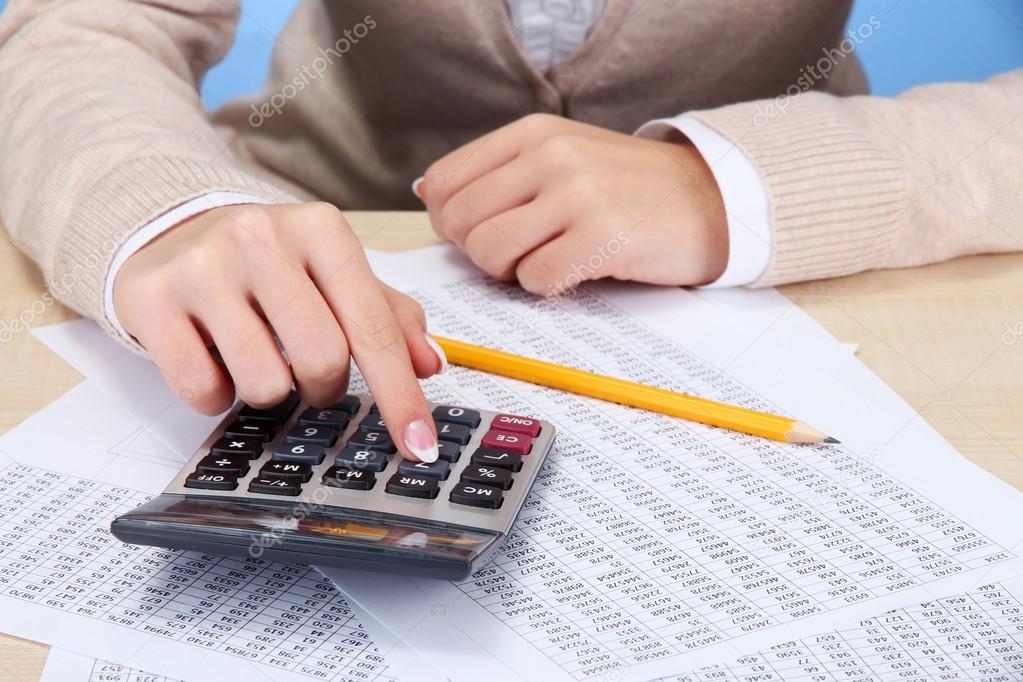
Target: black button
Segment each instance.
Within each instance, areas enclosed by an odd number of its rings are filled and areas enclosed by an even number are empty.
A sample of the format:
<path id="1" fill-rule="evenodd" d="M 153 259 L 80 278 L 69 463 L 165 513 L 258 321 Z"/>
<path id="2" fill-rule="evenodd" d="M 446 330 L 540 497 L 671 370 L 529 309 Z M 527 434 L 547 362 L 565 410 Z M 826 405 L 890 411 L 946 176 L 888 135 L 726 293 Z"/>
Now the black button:
<path id="1" fill-rule="evenodd" d="M 211 449 L 211 454 L 220 454 L 244 456 L 250 459 L 255 459 L 261 456 L 263 449 L 263 442 L 257 439 L 245 437 L 222 437 L 214 443 Z"/>
<path id="2" fill-rule="evenodd" d="M 446 422 L 463 425 L 473 429 L 479 426 L 481 420 L 480 413 L 477 411 L 462 407 L 441 405 L 434 408 L 433 415 L 435 421 L 442 422 Z"/>
<path id="3" fill-rule="evenodd" d="M 339 466 L 335 466 L 327 470 L 323 475 L 321 481 L 324 486 L 357 490 L 368 490 L 372 489 L 375 483 L 375 475 L 370 471 L 363 469 L 352 469 Z"/>
<path id="4" fill-rule="evenodd" d="M 471 483 L 460 483 L 451 490 L 449 499 L 452 503 L 485 508 L 499 508 L 502 503 L 502 493 L 499 488 Z"/>
<path id="5" fill-rule="evenodd" d="M 379 409 L 376 403 L 372 403 L 369 408 L 368 412 L 371 414 L 377 414 L 379 413 Z"/>
<path id="6" fill-rule="evenodd" d="M 313 426 L 297 424 L 287 432 L 285 439 L 287 443 L 304 443 L 318 445 L 325 447 L 332 446 L 336 440 L 338 433 L 335 429 L 324 426 Z"/>
<path id="7" fill-rule="evenodd" d="M 354 469 L 366 469 L 372 471 L 383 471 L 386 466 L 388 461 L 388 457 L 386 453 L 375 450 L 355 448 L 349 445 L 335 456 L 334 465 L 337 467 L 344 467 Z"/>
<path id="8" fill-rule="evenodd" d="M 418 498 L 433 499 L 437 496 L 439 489 L 439 483 L 436 478 L 395 473 L 388 481 L 386 487 L 386 493 Z"/>
<path id="9" fill-rule="evenodd" d="M 273 424 L 266 422 L 249 422 L 233 421 L 225 430 L 225 435 L 229 437 L 244 437 L 251 438 L 265 442 L 271 441 L 276 436 L 276 430 Z"/>
<path id="10" fill-rule="evenodd" d="M 461 449 L 458 444 L 443 441 L 438 443 L 439 449 L 439 458 L 449 462 L 457 462 L 460 457 Z"/>
<path id="11" fill-rule="evenodd" d="M 507 469 L 495 466 L 481 465 L 477 464 L 468 466 L 462 471 L 461 478 L 461 482 L 466 483 L 472 483 L 495 487 L 505 490 L 511 488 L 512 482 L 511 472 Z"/>
<path id="12" fill-rule="evenodd" d="M 303 483 L 309 480 L 312 474 L 312 470 L 310 464 L 295 462 L 272 461 L 263 465 L 260 471 L 260 477 L 269 479 L 274 478 L 296 481 Z"/>
<path id="13" fill-rule="evenodd" d="M 339 410 L 329 409 L 308 408 L 301 413 L 298 419 L 299 424 L 315 426 L 327 426 L 338 430 L 342 430 L 347 426 L 349 419 L 348 414 Z"/>
<path id="14" fill-rule="evenodd" d="M 277 478 L 261 477 L 252 480 L 248 487 L 249 492 L 277 495 L 296 496 L 301 492 L 301 485 L 295 480 Z"/>
<path id="15" fill-rule="evenodd" d="M 365 432 L 378 432 L 387 433 L 388 429 L 383 420 L 378 414 L 369 414 L 359 424 L 359 430 Z"/>
<path id="16" fill-rule="evenodd" d="M 435 424 L 438 438 L 445 441 L 454 442 L 463 445 L 467 444 L 471 438 L 471 431 L 467 426 L 437 421 Z"/>
<path id="17" fill-rule="evenodd" d="M 272 407 L 263 409 L 256 408 L 246 405 L 242 407 L 237 416 L 238 420 L 244 422 L 263 422 L 278 426 L 284 423 L 295 409 L 299 401 L 299 397 L 296 392 L 292 391 L 285 400 Z"/>
<path id="18" fill-rule="evenodd" d="M 360 409 L 361 401 L 357 395 L 346 395 L 346 397 L 334 404 L 328 409 L 343 411 L 350 415 L 354 415 Z"/>
<path id="19" fill-rule="evenodd" d="M 472 454 L 471 461 L 473 464 L 494 466 L 515 471 L 519 471 L 522 467 L 522 458 L 520 454 L 494 448 L 479 448 Z"/>
<path id="20" fill-rule="evenodd" d="M 197 464 L 196 473 L 202 473 L 215 474 L 219 473 L 235 477 L 241 477 L 246 475 L 249 470 L 248 458 L 244 456 L 216 455 L 207 455 Z"/>
<path id="21" fill-rule="evenodd" d="M 225 474 L 201 473 L 193 473 L 188 476 L 184 484 L 185 488 L 194 488 L 214 490 L 234 490 L 237 486 L 237 479 L 233 476 Z"/>
<path id="22" fill-rule="evenodd" d="M 422 476 L 427 476 L 441 480 L 445 480 L 449 477 L 450 468 L 449 464 L 443 460 L 439 460 L 431 463 L 421 462 L 413 462 L 405 460 L 401 462 L 398 467 L 398 473 Z"/>
<path id="23" fill-rule="evenodd" d="M 283 461 L 300 462 L 312 465 L 320 464 L 324 460 L 325 449 L 322 445 L 318 445 L 307 443 L 292 443 L 282 442 L 277 445 L 273 451 L 271 459 L 277 461 Z"/>
<path id="24" fill-rule="evenodd" d="M 357 432 L 350 437 L 348 445 L 358 449 L 367 449 L 380 451 L 389 454 L 396 452 L 396 447 L 388 434 L 379 432 Z"/>

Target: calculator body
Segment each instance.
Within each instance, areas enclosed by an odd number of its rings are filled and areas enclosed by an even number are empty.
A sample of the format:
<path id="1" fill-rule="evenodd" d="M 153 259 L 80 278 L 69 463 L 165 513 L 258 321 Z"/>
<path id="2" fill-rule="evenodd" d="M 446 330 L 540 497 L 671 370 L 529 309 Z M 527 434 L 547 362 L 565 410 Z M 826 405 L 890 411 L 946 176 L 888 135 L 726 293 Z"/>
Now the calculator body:
<path id="1" fill-rule="evenodd" d="M 411 463 L 398 454 L 369 395 L 351 395 L 328 409 L 309 408 L 293 394 L 284 403 L 264 411 L 237 404 L 160 495 L 112 521 L 111 530 L 118 539 L 129 543 L 315 565 L 348 568 L 459 580 L 483 566 L 510 530 L 532 484 L 554 442 L 555 426 L 537 419 L 454 406 L 431 405 L 441 445 L 441 459 L 431 465 Z"/>

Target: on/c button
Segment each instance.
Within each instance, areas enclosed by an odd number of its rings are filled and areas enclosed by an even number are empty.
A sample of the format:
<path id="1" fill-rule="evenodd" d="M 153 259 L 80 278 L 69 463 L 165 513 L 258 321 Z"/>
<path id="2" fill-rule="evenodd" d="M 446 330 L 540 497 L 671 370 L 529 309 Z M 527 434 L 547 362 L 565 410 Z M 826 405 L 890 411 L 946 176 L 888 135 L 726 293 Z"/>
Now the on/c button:
<path id="1" fill-rule="evenodd" d="M 531 418 L 508 414 L 498 414 L 492 420 L 491 427 L 495 429 L 500 430 L 517 433 L 522 433 L 534 438 L 538 436 L 541 430 L 541 425 L 539 420 Z"/>

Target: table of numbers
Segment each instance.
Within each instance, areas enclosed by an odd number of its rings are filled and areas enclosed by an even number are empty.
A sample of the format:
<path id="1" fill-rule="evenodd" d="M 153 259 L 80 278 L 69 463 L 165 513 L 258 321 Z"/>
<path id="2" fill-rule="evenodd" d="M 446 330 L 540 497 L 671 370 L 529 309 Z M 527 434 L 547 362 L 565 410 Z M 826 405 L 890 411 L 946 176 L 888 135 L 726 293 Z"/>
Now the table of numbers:
<path id="1" fill-rule="evenodd" d="M 897 610 L 863 622 L 857 627 L 789 642 L 725 664 L 708 667 L 680 677 L 674 682 L 771 681 L 820 682 L 847 680 L 933 680 L 937 681 L 980 680 L 991 682 L 1009 682 L 1023 678 L 1023 604 L 1001 585 L 987 585 L 963 595 L 936 600 L 911 609 Z"/>
<path id="2" fill-rule="evenodd" d="M 249 558 L 235 558 L 141 547 L 122 543 L 107 531 L 112 518 L 148 500 L 141 492 L 12 463 L 0 471 L 0 594 L 71 614 L 93 618 L 265 666 L 271 679 L 274 669 L 284 669 L 318 679 L 337 681 L 376 681 L 387 677 L 386 663 L 340 593 L 314 569 Z"/>
<path id="3" fill-rule="evenodd" d="M 488 375 L 456 369 L 429 394 L 435 400 L 487 405 L 502 412 L 543 415 L 559 425 L 558 441 L 497 561 L 458 585 L 462 591 L 579 679 L 723 642 L 735 637 L 925 583 L 935 578 L 1009 559 L 1014 555 L 860 456 L 836 446 L 794 447 L 547 389 L 518 392 Z M 582 292 L 555 305 L 573 307 L 575 317 L 532 315 L 532 299 L 518 289 L 473 281 L 416 292 L 435 328 L 468 341 L 758 409 L 771 408 L 755 394 L 611 307 L 605 300 Z M 518 313 L 495 301 L 520 300 Z"/>

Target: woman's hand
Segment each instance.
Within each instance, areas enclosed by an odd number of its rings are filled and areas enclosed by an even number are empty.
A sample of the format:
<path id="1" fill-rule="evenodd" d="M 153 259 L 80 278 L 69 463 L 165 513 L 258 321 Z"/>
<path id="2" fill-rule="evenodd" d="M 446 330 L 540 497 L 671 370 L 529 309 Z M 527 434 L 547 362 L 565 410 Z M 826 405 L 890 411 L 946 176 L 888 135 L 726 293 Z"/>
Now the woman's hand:
<path id="1" fill-rule="evenodd" d="M 331 205 L 314 203 L 287 205 L 247 205 L 216 208 L 186 220 L 131 256 L 118 272 L 114 290 L 115 309 L 122 326 L 145 347 L 176 394 L 201 413 L 216 414 L 230 407 L 236 392 L 247 404 L 266 408 L 284 399 L 294 383 L 303 399 L 319 408 L 343 398 L 348 385 L 350 357 L 356 361 L 403 456 L 431 461 L 437 459 L 437 442 L 432 417 L 416 377 L 426 377 L 443 370 L 442 354 L 427 337 L 423 311 L 416 302 L 381 283 L 372 273 L 360 243 L 339 211 Z M 289 359 L 284 359 L 273 336 L 277 335 Z M 210 344 L 215 344 L 223 364 L 211 355 Z"/>
<path id="2" fill-rule="evenodd" d="M 434 229 L 440 237 L 459 246 L 482 269 L 498 279 L 518 280 L 524 288 L 539 295 L 557 295 L 583 281 L 606 277 L 669 285 L 695 285 L 711 282 L 723 273 L 728 255 L 727 220 L 719 190 L 705 161 L 691 144 L 647 140 L 552 116 L 539 114 L 526 117 L 455 150 L 432 165 L 416 189 L 428 209 Z"/>

